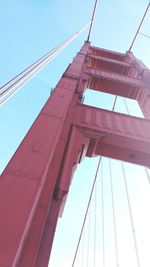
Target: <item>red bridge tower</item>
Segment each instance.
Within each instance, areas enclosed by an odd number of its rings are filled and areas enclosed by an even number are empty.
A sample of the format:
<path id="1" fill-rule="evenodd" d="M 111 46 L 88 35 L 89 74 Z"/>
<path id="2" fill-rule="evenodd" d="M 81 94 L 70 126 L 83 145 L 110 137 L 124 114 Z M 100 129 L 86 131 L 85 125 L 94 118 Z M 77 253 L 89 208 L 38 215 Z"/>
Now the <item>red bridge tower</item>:
<path id="1" fill-rule="evenodd" d="M 85 156 L 91 157 L 95 155 L 102 155 L 138 164 L 150 167 L 150 71 L 131 53 L 122 54 L 90 46 L 90 42 L 85 42 L 83 47 L 69 66 L 58 83 L 55 89 L 6 168 L 0 178 L 0 208 L 1 212 L 0 221 L 0 267 L 47 267 L 57 221 L 61 206 L 64 203 L 74 171 L 77 166 Z M 145 119 L 138 118 L 118 113 L 92 107 L 82 104 L 83 94 L 86 88 L 135 99 L 137 100 L 145 116 Z"/>

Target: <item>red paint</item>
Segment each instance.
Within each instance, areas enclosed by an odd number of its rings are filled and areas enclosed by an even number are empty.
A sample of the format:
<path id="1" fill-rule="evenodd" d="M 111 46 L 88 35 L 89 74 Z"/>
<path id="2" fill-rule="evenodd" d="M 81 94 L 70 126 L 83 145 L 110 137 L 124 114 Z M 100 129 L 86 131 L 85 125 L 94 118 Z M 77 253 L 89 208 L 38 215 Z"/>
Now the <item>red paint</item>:
<path id="1" fill-rule="evenodd" d="M 115 112 L 108 111 L 84 105 L 78 105 L 77 108 L 74 119 L 74 123 L 79 131 L 86 136 L 91 136 L 91 142 L 88 148 L 87 156 L 103 155 L 109 157 L 134 163 L 150 167 L 150 121 L 148 120 L 122 114 Z"/>
<path id="2" fill-rule="evenodd" d="M 23 141 L 0 178 L 0 208 L 1 212 L 0 221 L 0 266 L 17 267 L 47 267 L 57 221 L 58 215 L 63 209 L 66 197 L 74 171 L 78 164 L 86 156 L 103 155 L 139 164 L 150 166 L 150 121 L 99 109 L 93 108 L 81 104 L 83 93 L 87 86 L 92 89 L 137 99 L 147 118 L 150 116 L 149 106 L 150 96 L 150 85 L 149 87 L 150 75 L 149 70 L 130 53 L 123 54 L 92 47 L 86 42 L 71 64 L 69 66 Z"/>

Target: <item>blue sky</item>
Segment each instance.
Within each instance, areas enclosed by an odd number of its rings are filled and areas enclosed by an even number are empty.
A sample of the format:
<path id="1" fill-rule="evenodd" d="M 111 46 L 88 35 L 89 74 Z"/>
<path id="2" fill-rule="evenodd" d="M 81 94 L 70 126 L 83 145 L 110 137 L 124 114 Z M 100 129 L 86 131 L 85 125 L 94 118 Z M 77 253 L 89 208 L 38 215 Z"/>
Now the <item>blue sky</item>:
<path id="1" fill-rule="evenodd" d="M 91 17 L 94 0 L 82 0 L 71 1 L 67 0 L 55 1 L 46 0 L 42 1 L 36 0 L 12 0 L 1 1 L 0 16 L 0 33 L 1 39 L 0 60 L 0 83 L 1 85 L 55 46 L 67 37 L 74 33 L 87 23 Z M 47 67 L 42 71 L 8 102 L 0 108 L 0 130 L 1 134 L 0 143 L 0 171 L 2 171 L 32 124 L 49 95 L 51 90 L 55 85 L 67 66 L 80 48 L 88 34 L 84 33 Z M 100 0 L 98 7 L 94 26 L 91 38 L 92 45 L 93 45 L 116 51 L 123 52 L 128 50 L 138 25 L 148 3 L 148 0 Z M 148 66 L 150 67 L 150 40 L 139 35 L 133 50 L 134 54 Z M 56 263 L 63 245 L 65 244 L 60 242 L 61 237 L 59 235 L 56 246 L 57 250 L 52 253 L 57 257 L 52 259 L 51 267 L 60 267 L 60 262 Z M 63 267 L 69 267 L 73 251 L 75 242 L 74 240 L 73 243 L 63 255 L 70 257 L 70 262 L 67 258 Z M 150 35 L 150 23 L 148 15 L 141 30 L 144 33 Z M 90 165 L 88 159 L 78 176 L 87 176 L 86 167 Z M 106 97 L 102 102 L 111 108 L 113 98 L 109 99 Z M 85 203 L 89 193 L 90 183 L 86 187 L 85 200 L 82 202 Z M 89 96 L 95 100 L 95 94 Z M 93 170 L 95 163 L 92 163 L 91 170 Z M 78 189 L 78 182 L 74 187 Z M 72 252 L 69 251 L 73 245 Z M 78 181 L 79 177 L 74 179 Z M 84 183 L 79 185 L 84 186 Z M 83 175 L 84 168 L 85 172 Z"/>

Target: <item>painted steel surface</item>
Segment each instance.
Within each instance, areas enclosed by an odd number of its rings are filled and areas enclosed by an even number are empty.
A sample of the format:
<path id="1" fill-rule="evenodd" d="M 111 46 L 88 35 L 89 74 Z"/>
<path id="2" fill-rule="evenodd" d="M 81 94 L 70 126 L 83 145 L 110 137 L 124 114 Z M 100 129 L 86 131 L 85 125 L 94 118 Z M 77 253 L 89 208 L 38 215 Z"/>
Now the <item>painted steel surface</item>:
<path id="1" fill-rule="evenodd" d="M 47 267 L 57 221 L 59 214 L 62 213 L 70 183 L 75 169 L 85 156 L 103 155 L 127 161 L 145 165 L 150 167 L 149 155 L 150 147 L 150 113 L 149 109 L 150 93 L 150 73 L 148 69 L 130 53 L 123 54 L 98 48 L 90 47 L 90 43 L 86 42 L 69 66 L 58 83 L 55 89 L 3 173 L 0 178 L 0 208 L 1 212 L 0 221 L 0 266 L 15 267 Z M 109 93 L 124 96 L 138 100 L 139 103 L 147 119 L 141 119 L 117 113 L 82 105 L 83 94 L 87 86 L 94 90 L 102 90 Z"/>
<path id="2" fill-rule="evenodd" d="M 85 136 L 92 136 L 92 143 L 89 145 L 87 154 L 88 156 L 103 155 L 109 157 L 134 163 L 150 167 L 150 121 L 148 120 L 126 115 L 120 113 L 108 111 L 103 109 L 94 108 L 89 106 L 82 105 L 78 105 L 75 115 L 74 119 L 74 123 L 78 130 Z M 93 147 L 93 141 L 95 145 Z"/>

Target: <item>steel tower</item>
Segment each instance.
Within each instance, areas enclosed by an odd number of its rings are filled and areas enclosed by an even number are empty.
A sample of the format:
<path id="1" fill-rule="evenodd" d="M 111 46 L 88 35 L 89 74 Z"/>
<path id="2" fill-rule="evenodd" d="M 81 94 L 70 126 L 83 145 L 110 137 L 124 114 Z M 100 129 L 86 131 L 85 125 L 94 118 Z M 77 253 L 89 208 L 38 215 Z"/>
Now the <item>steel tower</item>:
<path id="1" fill-rule="evenodd" d="M 47 267 L 58 217 L 62 210 L 65 202 L 73 174 L 75 169 L 85 156 L 92 157 L 96 155 L 102 155 L 150 167 L 150 72 L 142 62 L 136 59 L 134 55 L 129 52 L 123 54 L 91 46 L 89 42 L 85 42 L 80 51 L 68 67 L 29 131 L 6 168 L 0 178 L 0 208 L 1 212 L 0 221 L 0 267 Z M 143 119 L 89 106 L 83 104 L 83 94 L 87 88 L 137 100 L 143 112 L 145 119 Z"/>

